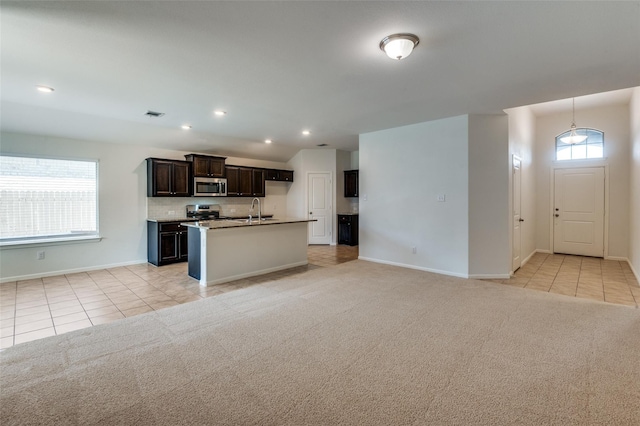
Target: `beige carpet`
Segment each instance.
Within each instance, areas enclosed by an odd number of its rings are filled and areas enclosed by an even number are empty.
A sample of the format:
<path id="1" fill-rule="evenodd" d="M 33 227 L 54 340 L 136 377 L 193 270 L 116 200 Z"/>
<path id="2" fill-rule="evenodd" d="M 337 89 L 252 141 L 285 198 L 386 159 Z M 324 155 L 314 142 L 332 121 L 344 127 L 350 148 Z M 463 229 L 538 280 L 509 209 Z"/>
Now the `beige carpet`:
<path id="1" fill-rule="evenodd" d="M 640 424 L 640 310 L 482 282 L 454 278 L 354 260 L 332 268 L 325 268 L 124 320 L 11 347 L 1 353 L 1 425 L 51 425 L 79 424 L 246 425 L 512 425 L 541 425 Z"/>

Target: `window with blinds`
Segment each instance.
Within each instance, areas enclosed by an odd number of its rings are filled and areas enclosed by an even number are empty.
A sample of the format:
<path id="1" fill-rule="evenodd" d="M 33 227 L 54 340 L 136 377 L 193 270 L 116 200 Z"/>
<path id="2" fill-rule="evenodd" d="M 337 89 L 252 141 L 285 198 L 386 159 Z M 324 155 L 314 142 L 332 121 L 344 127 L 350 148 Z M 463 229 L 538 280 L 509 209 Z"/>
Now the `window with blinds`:
<path id="1" fill-rule="evenodd" d="M 85 236 L 97 236 L 98 231 L 97 212 L 97 161 L 82 161 L 0 155 L 0 243 L 53 239 L 70 239 Z"/>

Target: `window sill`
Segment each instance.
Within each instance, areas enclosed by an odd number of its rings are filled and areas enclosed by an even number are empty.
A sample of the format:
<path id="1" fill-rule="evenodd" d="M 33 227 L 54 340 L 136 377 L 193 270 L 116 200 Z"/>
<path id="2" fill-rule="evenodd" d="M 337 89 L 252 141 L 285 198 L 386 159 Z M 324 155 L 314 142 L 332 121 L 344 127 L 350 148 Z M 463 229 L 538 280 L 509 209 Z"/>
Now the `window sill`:
<path id="1" fill-rule="evenodd" d="M 88 236 L 69 237 L 53 238 L 45 238 L 29 240 L 0 242 L 0 249 L 24 248 L 31 247 L 52 246 L 70 244 L 92 242 L 98 242 L 102 240 L 102 237 L 98 235 L 92 235 Z"/>

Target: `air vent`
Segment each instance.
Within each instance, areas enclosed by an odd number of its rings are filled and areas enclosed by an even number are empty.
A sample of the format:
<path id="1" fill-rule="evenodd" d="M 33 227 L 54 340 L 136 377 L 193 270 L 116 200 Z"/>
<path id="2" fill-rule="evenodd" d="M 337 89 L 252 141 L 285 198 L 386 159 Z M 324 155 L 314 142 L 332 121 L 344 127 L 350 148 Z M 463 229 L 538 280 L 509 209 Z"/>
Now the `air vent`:
<path id="1" fill-rule="evenodd" d="M 148 117 L 152 117 L 156 118 L 161 117 L 165 115 L 165 113 L 158 112 L 149 110 L 145 115 Z"/>
<path id="2" fill-rule="evenodd" d="M 318 147 L 324 147 L 329 145 L 325 143 L 320 143 L 322 144 L 317 144 Z"/>

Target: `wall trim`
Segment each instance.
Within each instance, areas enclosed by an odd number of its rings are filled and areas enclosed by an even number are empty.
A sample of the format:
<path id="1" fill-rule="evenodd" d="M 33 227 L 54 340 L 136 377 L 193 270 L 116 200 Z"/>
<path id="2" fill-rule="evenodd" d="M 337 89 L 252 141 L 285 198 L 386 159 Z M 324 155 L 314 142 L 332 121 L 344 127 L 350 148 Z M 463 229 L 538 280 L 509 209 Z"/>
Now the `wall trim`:
<path id="1" fill-rule="evenodd" d="M 626 262 L 629 264 L 630 268 L 636 279 L 636 280 L 640 280 L 640 275 L 637 270 L 636 271 L 632 263 L 633 262 L 628 261 Z"/>
<path id="2" fill-rule="evenodd" d="M 470 279 L 507 279 L 511 278 L 511 274 L 471 274 L 467 276 Z"/>
<path id="3" fill-rule="evenodd" d="M 550 250 L 542 249 L 537 249 L 536 248 L 535 253 L 552 254 L 554 253 Z"/>
<path id="4" fill-rule="evenodd" d="M 306 260 L 304 261 L 296 262 L 285 265 L 275 267 L 267 268 L 257 271 L 235 275 L 236 276 L 227 277 L 215 280 L 211 280 L 206 282 L 206 287 L 210 286 L 223 283 L 232 281 L 251 277 L 279 271 L 296 267 L 308 265 L 308 261 Z M 204 287 L 201 283 L 200 285 Z"/>
<path id="5" fill-rule="evenodd" d="M 624 257 L 614 256 L 607 256 L 603 258 L 607 260 L 621 261 L 624 261 L 628 263 L 630 263 L 628 259 L 629 258 Z"/>
<path id="6" fill-rule="evenodd" d="M 538 250 L 534 250 L 524 259 L 523 260 L 521 266 L 523 266 L 527 264 L 535 254 L 539 252 Z"/>
<path id="7" fill-rule="evenodd" d="M 142 264 L 147 263 L 147 259 L 141 259 L 132 261 L 86 267 L 71 269 L 50 271 L 42 273 L 0 278 L 0 284 L 2 283 L 35 279 L 60 275 L 86 272 L 104 269 Z"/>
<path id="8" fill-rule="evenodd" d="M 429 268 L 395 262 L 372 258 L 360 256 L 359 255 L 357 259 L 371 262 L 412 269 L 444 275 L 452 276 L 462 278 L 469 278 L 469 274 L 463 274 L 447 271 L 445 271 Z M 506 278 L 510 278 L 507 275 Z"/>

